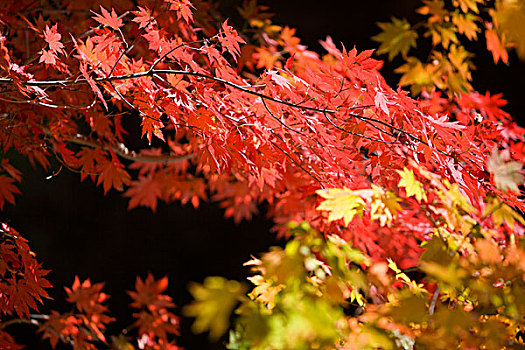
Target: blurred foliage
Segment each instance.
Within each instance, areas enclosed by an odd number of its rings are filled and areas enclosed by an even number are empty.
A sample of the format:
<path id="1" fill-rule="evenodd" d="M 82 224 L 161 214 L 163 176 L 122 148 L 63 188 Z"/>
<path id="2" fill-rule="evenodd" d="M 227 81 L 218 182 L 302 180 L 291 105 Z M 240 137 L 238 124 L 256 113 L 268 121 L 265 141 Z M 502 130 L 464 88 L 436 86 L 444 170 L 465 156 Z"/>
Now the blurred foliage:
<path id="1" fill-rule="evenodd" d="M 247 262 L 254 274 L 247 279 L 254 285 L 247 295 L 241 296 L 239 283 L 220 279 L 221 283 L 215 284 L 206 279 L 204 285 L 192 286 L 192 292 L 198 290 L 196 302 L 189 307 L 197 318 L 216 316 L 216 321 L 209 319 L 204 327 L 199 326 L 199 331 L 210 330 L 214 338 L 220 335 L 213 322 L 220 322 L 222 332 L 227 329 L 223 325 L 230 316 L 235 316 L 229 335 L 227 349 L 464 349 L 525 349 L 519 337 L 525 314 L 525 240 L 511 233 L 507 240 L 500 235 L 499 226 L 513 227 L 516 221 L 523 221 L 520 215 L 494 197 L 487 198 L 486 208 L 502 207 L 508 214 L 500 217 L 471 205 L 455 184 L 450 183 L 425 170 L 415 167 L 409 170 L 405 168 L 403 173 L 410 174 L 410 184 L 424 190 L 431 201 L 421 208 L 433 216 L 434 230 L 421 245 L 424 250 L 417 267 L 404 272 L 391 260 L 372 260 L 338 236 L 319 233 L 307 223 L 288 223 L 289 240 L 284 248 L 274 247 L 262 255 Z M 345 197 L 362 199 L 358 217 L 371 216 L 373 206 L 383 198 L 385 207 L 389 200 L 376 195 L 379 190 L 375 188 L 355 191 L 330 189 L 319 193 L 323 201 L 318 209 L 341 212 L 347 203 Z M 226 292 L 235 303 L 221 303 L 222 313 L 216 313 L 217 303 L 202 303 L 201 294 L 208 300 L 220 300 Z M 396 197 L 395 205 L 403 207 L 413 194 L 408 193 L 405 198 Z M 335 215 L 332 220 L 346 220 L 343 215 Z"/>
<path id="2" fill-rule="evenodd" d="M 416 10 L 423 18 L 413 25 L 405 19 L 392 18 L 391 22 L 377 23 L 382 31 L 372 38 L 380 43 L 378 54 L 387 54 L 390 61 L 401 54 L 404 63 L 395 70 L 401 75 L 399 86 L 409 86 L 413 94 L 418 94 L 424 89 L 429 92 L 436 87 L 441 90 L 457 93 L 471 91 L 472 70 L 476 68 L 472 61 L 474 55 L 466 49 L 468 42 L 480 41 L 484 37 L 487 49 L 491 52 L 495 63 L 500 60 L 509 65 L 508 51 L 514 49 L 521 60 L 525 60 L 525 0 L 498 0 L 494 1 L 476 0 L 422 0 L 422 6 Z M 411 49 L 419 43 L 430 38 L 430 49 L 426 61 L 410 55 Z"/>

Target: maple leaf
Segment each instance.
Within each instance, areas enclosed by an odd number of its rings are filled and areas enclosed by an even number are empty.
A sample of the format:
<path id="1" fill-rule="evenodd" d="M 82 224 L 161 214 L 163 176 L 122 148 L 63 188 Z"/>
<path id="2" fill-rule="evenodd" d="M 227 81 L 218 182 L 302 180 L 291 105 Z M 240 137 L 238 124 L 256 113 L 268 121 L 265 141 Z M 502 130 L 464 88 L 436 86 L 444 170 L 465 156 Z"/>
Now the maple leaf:
<path id="1" fill-rule="evenodd" d="M 469 40 L 477 40 L 477 34 L 480 30 L 478 26 L 475 22 L 479 18 L 469 13 L 465 14 L 465 15 L 453 13 L 452 17 L 452 21 L 457 28 L 457 30 L 460 34 L 464 34 Z"/>
<path id="2" fill-rule="evenodd" d="M 193 4 L 188 0 L 167 0 L 167 1 L 170 5 L 169 9 L 172 10 L 176 11 L 177 15 L 178 20 L 179 19 L 183 18 L 187 24 L 193 21 L 193 14 L 191 9 L 194 8 Z"/>
<path id="3" fill-rule="evenodd" d="M 97 15 L 92 18 L 101 24 L 109 27 L 115 30 L 117 30 L 124 25 L 122 19 L 118 17 L 118 16 L 113 8 L 111 13 L 101 6 L 100 5 L 101 14 L 97 14 L 97 13 L 93 11 L 91 12 Z"/>
<path id="4" fill-rule="evenodd" d="M 453 122 L 448 121 L 448 115 L 442 115 L 436 119 L 431 116 L 424 116 L 431 122 L 433 127 L 440 136 L 445 139 L 449 139 L 454 136 L 452 130 L 460 131 L 466 129 L 466 126 L 462 125 L 457 121 Z"/>
<path id="5" fill-rule="evenodd" d="M 39 63 L 43 63 L 51 65 L 55 65 L 57 62 L 56 60 L 57 58 L 53 51 L 51 50 L 42 50 L 40 51 L 41 57 L 40 55 Z"/>
<path id="6" fill-rule="evenodd" d="M 423 199 L 427 200 L 427 198 L 422 185 L 419 181 L 416 180 L 412 169 L 407 169 L 405 166 L 403 170 L 397 170 L 400 176 L 400 180 L 398 184 L 399 187 L 404 187 L 406 191 L 406 195 L 409 197 L 414 195 L 419 202 Z"/>
<path id="7" fill-rule="evenodd" d="M 61 34 L 57 32 L 57 24 L 54 25 L 54 26 L 50 28 L 46 24 L 46 27 L 44 31 L 44 40 L 48 43 L 50 50 L 54 53 L 63 53 L 63 51 L 64 45 L 60 42 L 61 36 Z"/>
<path id="8" fill-rule="evenodd" d="M 515 47 L 518 57 L 523 60 L 525 59 L 525 7 L 522 1 L 502 1 L 495 9 L 492 14 L 493 20 L 497 25 L 496 29 Z"/>
<path id="9" fill-rule="evenodd" d="M 5 158 L 1 160 L 0 165 L 15 181 L 20 182 L 22 179 L 21 174 L 22 173 L 10 164 L 8 159 L 6 158 Z"/>
<path id="10" fill-rule="evenodd" d="M 154 213 L 156 210 L 158 198 L 161 197 L 162 193 L 159 183 L 151 174 L 148 177 L 140 176 L 138 181 L 132 181 L 130 187 L 124 194 L 125 197 L 129 197 L 131 198 L 127 209 L 132 209 L 138 206 L 143 206 L 151 208 Z"/>
<path id="11" fill-rule="evenodd" d="M 521 171 L 522 169 L 522 163 L 515 161 L 507 161 L 509 157 L 508 152 L 499 152 L 497 148 L 494 148 L 487 161 L 487 168 L 494 178 L 494 182 L 497 188 L 505 191 L 506 190 L 517 192 L 519 191 L 518 185 L 523 183 L 525 181 L 525 177 Z"/>
<path id="12" fill-rule="evenodd" d="M 151 16 L 151 11 L 146 8 L 145 8 L 138 6 L 139 11 L 134 11 L 134 14 L 137 16 L 131 20 L 139 24 L 139 29 L 145 28 L 149 25 L 154 22 L 155 19 Z"/>
<path id="13" fill-rule="evenodd" d="M 409 85 L 411 86 L 411 90 L 413 94 L 417 94 L 421 92 L 422 88 L 427 88 L 428 91 L 431 91 L 433 86 L 433 78 L 435 74 L 435 68 L 423 63 L 418 59 L 414 57 L 408 57 L 405 64 L 402 65 L 394 70 L 397 73 L 402 73 L 402 77 L 400 79 L 399 83 L 400 87 Z"/>
<path id="14" fill-rule="evenodd" d="M 487 44 L 487 48 L 492 54 L 495 65 L 500 59 L 504 63 L 508 63 L 508 53 L 499 36 L 496 31 L 493 30 L 491 25 L 488 25 L 485 31 L 485 35 Z"/>
<path id="15" fill-rule="evenodd" d="M 143 34 L 143 37 L 148 41 L 149 45 L 149 49 L 156 51 L 160 49 L 161 47 L 161 41 L 160 34 L 159 30 L 152 30 L 154 29 L 150 30 L 145 34 Z"/>
<path id="16" fill-rule="evenodd" d="M 52 310 L 42 329 L 43 335 L 43 339 L 49 339 L 50 342 L 53 349 L 55 349 L 57 344 L 59 340 L 61 340 L 62 336 L 69 337 L 79 333 L 84 333 L 78 331 L 80 326 L 82 322 L 74 316 L 68 315 L 62 315 L 56 311 Z"/>
<path id="17" fill-rule="evenodd" d="M 0 210 L 2 210 L 6 201 L 14 204 L 15 202 L 14 194 L 19 194 L 21 193 L 17 187 L 13 184 L 15 180 L 5 175 L 0 175 Z"/>
<path id="18" fill-rule="evenodd" d="M 151 338 L 150 341 L 167 342 L 167 338 L 168 334 L 179 334 L 178 319 L 174 314 L 168 311 L 168 308 L 174 307 L 171 297 L 161 294 L 166 290 L 168 283 L 168 278 L 164 277 L 156 281 L 150 273 L 143 282 L 138 276 L 135 285 L 136 291 L 127 291 L 133 300 L 130 306 L 142 310 L 132 315 L 137 319 L 134 325 L 139 327 L 139 336 Z M 156 336 L 160 339 L 155 340 Z"/>
<path id="19" fill-rule="evenodd" d="M 374 98 L 374 102 L 376 106 L 377 107 L 378 107 L 388 116 L 390 116 L 389 110 L 387 104 L 388 100 L 386 98 L 385 94 L 377 89 L 376 87 L 376 94 Z"/>
<path id="20" fill-rule="evenodd" d="M 75 304 L 77 308 L 80 312 L 84 312 L 88 314 L 99 314 L 106 311 L 107 307 L 101 304 L 109 298 L 106 294 L 101 292 L 104 284 L 102 283 L 91 284 L 89 278 L 81 283 L 77 275 L 74 282 L 71 288 L 65 287 L 65 290 L 68 296 L 67 301 Z"/>
<path id="21" fill-rule="evenodd" d="M 191 304 L 184 307 L 183 312 L 187 317 L 197 317 L 192 326 L 193 331 L 197 333 L 201 333 L 208 330 L 210 331 L 210 339 L 217 340 L 227 330 L 229 323 L 229 318 L 233 308 L 238 301 L 239 297 L 245 293 L 246 287 L 242 284 L 236 281 L 227 280 L 221 277 L 207 277 L 203 284 L 193 283 L 189 285 L 189 290 L 195 300 Z"/>
<path id="22" fill-rule="evenodd" d="M 381 33 L 372 37 L 372 39 L 381 43 L 377 52 L 380 54 L 388 53 L 389 62 L 400 53 L 405 59 L 411 47 L 416 47 L 417 32 L 411 29 L 409 22 L 405 19 L 398 19 L 393 17 L 391 23 L 378 23 L 378 26 L 382 29 Z"/>
<path id="23" fill-rule="evenodd" d="M 351 222 L 355 215 L 362 217 L 365 207 L 365 201 L 359 196 L 359 192 L 350 190 L 347 188 L 340 189 L 334 188 L 332 189 L 319 190 L 315 192 L 320 196 L 325 199 L 316 209 L 329 211 L 329 215 L 328 220 L 329 222 L 341 219 L 343 219 L 346 227 Z"/>
<path id="24" fill-rule="evenodd" d="M 222 25 L 223 32 L 220 34 L 222 34 L 219 38 L 221 44 L 223 48 L 223 52 L 227 50 L 233 57 L 236 62 L 240 54 L 240 44 L 246 43 L 245 42 L 232 27 L 228 25 L 228 18 Z"/>
<path id="25" fill-rule="evenodd" d="M 80 174 L 81 182 L 89 175 L 93 181 L 98 171 L 98 165 L 102 163 L 107 160 L 105 151 L 101 149 L 97 148 L 86 147 L 82 147 L 80 151 L 77 154 L 77 159 L 79 168 L 81 169 Z"/>
<path id="26" fill-rule="evenodd" d="M 476 13 L 479 13 L 479 10 L 477 6 L 477 2 L 483 4 L 484 0 L 454 0 L 453 3 L 455 7 L 459 6 L 464 13 L 466 13 L 470 10 Z"/>
<path id="27" fill-rule="evenodd" d="M 14 309 L 19 318 L 30 317 L 29 309 L 38 310 L 35 300 L 26 287 L 26 282 L 24 279 L 20 279 L 16 280 L 14 277 L 9 280 L 9 285 L 6 292 L 8 296 L 8 302 L 10 306 Z"/>
<path id="28" fill-rule="evenodd" d="M 152 308 L 156 310 L 164 308 L 170 308 L 175 306 L 169 296 L 162 294 L 166 289 L 168 285 L 168 278 L 164 277 L 158 280 L 154 279 L 153 275 L 150 272 L 144 281 L 139 277 L 136 278 L 135 289 L 137 291 L 129 291 L 127 292 L 133 300 L 133 301 L 130 305 L 135 308 Z"/>
<path id="29" fill-rule="evenodd" d="M 151 144 L 152 135 L 154 135 L 158 138 L 164 141 L 164 137 L 162 133 L 162 128 L 164 127 L 163 123 L 159 121 L 154 117 L 148 117 L 144 116 L 141 123 L 142 131 L 142 138 L 145 134 Z M 154 111 L 144 110 L 146 114 L 149 112 L 154 114 Z"/>
<path id="30" fill-rule="evenodd" d="M 103 184 L 104 191 L 105 195 L 112 187 L 119 191 L 123 191 L 123 185 L 127 185 L 130 180 L 130 175 L 124 169 L 122 164 L 113 156 L 114 159 L 111 161 L 106 159 L 106 161 L 100 165 L 98 169 L 100 173 L 97 183 L 97 185 Z"/>

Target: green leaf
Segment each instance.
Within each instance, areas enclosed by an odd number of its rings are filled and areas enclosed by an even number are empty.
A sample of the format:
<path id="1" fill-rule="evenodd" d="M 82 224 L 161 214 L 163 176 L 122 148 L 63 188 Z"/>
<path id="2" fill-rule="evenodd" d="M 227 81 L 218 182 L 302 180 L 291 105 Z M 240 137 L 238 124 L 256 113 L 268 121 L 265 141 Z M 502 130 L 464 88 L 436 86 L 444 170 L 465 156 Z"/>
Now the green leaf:
<path id="1" fill-rule="evenodd" d="M 401 53 L 401 55 L 405 58 L 411 47 L 416 47 L 416 40 L 418 36 L 416 32 L 410 28 L 410 25 L 406 19 L 398 19 L 393 17 L 391 23 L 378 23 L 378 25 L 383 31 L 379 34 L 372 37 L 372 39 L 381 43 L 377 54 L 383 54 L 388 53 L 388 59 L 391 61 L 396 56 Z"/>

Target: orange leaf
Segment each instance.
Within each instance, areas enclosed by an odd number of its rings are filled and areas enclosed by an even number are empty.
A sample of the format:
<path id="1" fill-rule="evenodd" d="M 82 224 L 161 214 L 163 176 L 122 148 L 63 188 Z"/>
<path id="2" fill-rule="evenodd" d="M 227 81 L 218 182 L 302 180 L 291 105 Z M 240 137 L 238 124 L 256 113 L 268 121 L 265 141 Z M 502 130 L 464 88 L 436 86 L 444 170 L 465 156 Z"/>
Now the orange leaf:
<path id="1" fill-rule="evenodd" d="M 487 49 L 492 52 L 493 57 L 495 65 L 501 58 L 503 63 L 508 63 L 508 53 L 498 35 L 491 27 L 488 27 L 486 31 L 485 30 L 485 35 L 487 43 Z"/>

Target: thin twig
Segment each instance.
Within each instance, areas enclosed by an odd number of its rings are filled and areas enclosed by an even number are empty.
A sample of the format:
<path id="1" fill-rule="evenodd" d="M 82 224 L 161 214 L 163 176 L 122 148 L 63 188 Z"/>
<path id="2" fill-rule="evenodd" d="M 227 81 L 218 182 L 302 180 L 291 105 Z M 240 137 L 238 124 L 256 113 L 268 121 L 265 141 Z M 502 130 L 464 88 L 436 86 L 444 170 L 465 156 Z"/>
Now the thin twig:
<path id="1" fill-rule="evenodd" d="M 434 314 L 436 304 L 438 296 L 439 296 L 440 291 L 439 287 L 437 287 L 432 297 L 431 302 L 429 308 L 429 314 L 432 315 Z"/>

